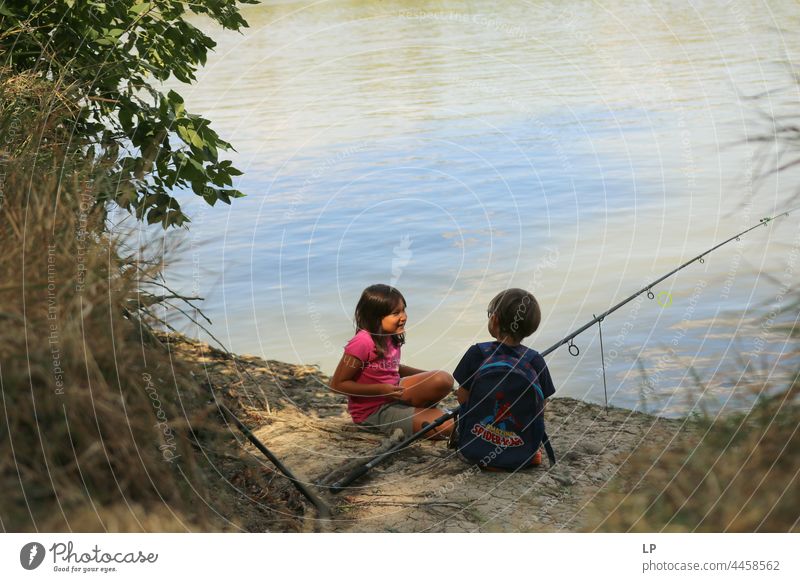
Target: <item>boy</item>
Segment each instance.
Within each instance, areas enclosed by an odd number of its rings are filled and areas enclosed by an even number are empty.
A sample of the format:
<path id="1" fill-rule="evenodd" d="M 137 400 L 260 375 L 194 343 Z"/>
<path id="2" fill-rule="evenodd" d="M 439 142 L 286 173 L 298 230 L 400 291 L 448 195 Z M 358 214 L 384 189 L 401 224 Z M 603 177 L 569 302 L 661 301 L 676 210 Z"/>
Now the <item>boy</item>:
<path id="1" fill-rule="evenodd" d="M 532 365 L 536 377 L 535 382 L 541 389 L 543 400 L 548 398 L 554 394 L 555 389 L 543 357 L 537 352 L 523 345 L 521 341 L 537 330 L 541 320 L 541 313 L 538 303 L 532 294 L 522 289 L 514 288 L 502 292 L 493 298 L 488 307 L 488 331 L 495 341 L 472 345 L 464 355 L 453 373 L 454 378 L 460 384 L 456 395 L 463 410 L 467 404 L 474 377 L 479 368 L 487 361 L 487 352 L 498 358 L 527 359 Z M 489 419 L 492 426 L 503 426 L 513 419 L 509 416 L 508 410 L 499 405 L 493 419 Z M 541 464 L 542 452 L 538 449 L 529 462 L 531 466 Z M 531 408 L 535 407 L 535 401 L 531 399 Z"/>

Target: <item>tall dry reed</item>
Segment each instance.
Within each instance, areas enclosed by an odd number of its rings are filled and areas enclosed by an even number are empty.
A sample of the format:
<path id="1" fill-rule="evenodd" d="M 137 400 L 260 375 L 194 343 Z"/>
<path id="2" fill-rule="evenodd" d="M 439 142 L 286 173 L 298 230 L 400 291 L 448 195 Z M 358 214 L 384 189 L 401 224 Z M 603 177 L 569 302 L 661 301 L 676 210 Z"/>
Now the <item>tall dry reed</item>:
<path id="1" fill-rule="evenodd" d="M 215 440 L 218 421 L 212 417 L 202 389 L 183 380 L 189 375 L 163 351 L 147 341 L 149 335 L 127 309 L 136 298 L 142 279 L 152 275 L 151 267 L 121 255 L 119 242 L 105 230 L 103 206 L 95 203 L 109 186 L 96 160 L 87 159 L 85 146 L 63 132 L 63 118 L 75 113 L 68 94 L 40 79 L 0 76 L 0 239 L 0 395 L 3 399 L 0 426 L 0 527 L 6 531 L 170 531 L 217 529 L 225 524 L 208 505 L 219 505 L 208 497 L 208 472 L 199 467 L 197 451 Z"/>
<path id="2" fill-rule="evenodd" d="M 794 363 L 786 363 L 790 372 L 788 386 L 771 386 L 752 377 L 738 386 L 742 391 L 751 388 L 760 395 L 756 404 L 749 412 L 697 419 L 692 423 L 692 435 L 678 440 L 665 450 L 644 445 L 627 459 L 618 476 L 594 502 L 586 527 L 587 531 L 636 532 L 800 532 L 800 372 Z M 787 361 L 796 362 L 796 354 Z"/>

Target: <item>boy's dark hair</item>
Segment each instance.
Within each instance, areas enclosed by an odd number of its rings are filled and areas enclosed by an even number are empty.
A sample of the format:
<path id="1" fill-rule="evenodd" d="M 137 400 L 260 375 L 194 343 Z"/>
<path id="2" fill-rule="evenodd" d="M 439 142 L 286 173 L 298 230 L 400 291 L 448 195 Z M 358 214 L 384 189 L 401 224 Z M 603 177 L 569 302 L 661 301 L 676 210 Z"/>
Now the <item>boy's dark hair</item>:
<path id="1" fill-rule="evenodd" d="M 400 291 L 393 287 L 383 284 L 376 284 L 368 287 L 363 291 L 355 310 L 355 320 L 357 331 L 361 329 L 368 331 L 372 336 L 378 358 L 384 357 L 390 337 L 396 346 L 402 346 L 405 341 L 405 335 L 403 334 L 389 336 L 382 331 L 381 320 L 401 304 L 405 308 L 407 303 Z"/>
<path id="2" fill-rule="evenodd" d="M 499 329 L 501 333 L 512 337 L 515 341 L 519 341 L 532 334 L 538 329 L 541 321 L 541 312 L 538 302 L 532 294 L 522 289 L 512 288 L 504 291 L 495 296 L 488 305 L 488 313 L 490 317 L 493 313 L 497 316 Z"/>

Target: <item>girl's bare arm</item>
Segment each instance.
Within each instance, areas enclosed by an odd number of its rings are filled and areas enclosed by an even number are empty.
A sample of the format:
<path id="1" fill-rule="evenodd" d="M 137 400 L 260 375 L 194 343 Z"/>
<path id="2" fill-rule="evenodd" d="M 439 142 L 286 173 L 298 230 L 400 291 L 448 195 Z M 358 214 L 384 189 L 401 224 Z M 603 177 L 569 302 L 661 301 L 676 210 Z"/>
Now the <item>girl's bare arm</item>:
<path id="1" fill-rule="evenodd" d="M 400 377 L 405 377 L 426 372 L 423 370 L 417 369 L 406 365 L 400 364 L 399 367 L 399 373 Z"/>
<path id="2" fill-rule="evenodd" d="M 344 354 L 337 367 L 331 380 L 330 385 L 331 389 L 340 393 L 351 396 L 371 396 L 381 395 L 397 397 L 398 398 L 402 396 L 403 389 L 398 386 L 394 386 L 387 384 L 364 384 L 354 381 L 354 379 L 363 365 L 362 361 L 348 354 Z"/>

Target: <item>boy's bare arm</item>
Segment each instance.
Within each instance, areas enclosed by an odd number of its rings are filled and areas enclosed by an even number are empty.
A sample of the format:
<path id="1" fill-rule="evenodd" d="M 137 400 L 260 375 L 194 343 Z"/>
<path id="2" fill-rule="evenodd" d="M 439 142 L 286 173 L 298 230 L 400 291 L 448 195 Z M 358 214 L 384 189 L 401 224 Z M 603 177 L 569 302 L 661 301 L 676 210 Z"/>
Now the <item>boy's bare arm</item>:
<path id="1" fill-rule="evenodd" d="M 466 403 L 470 392 L 463 387 L 459 386 L 456 392 L 456 397 L 460 405 L 462 405 Z"/>

